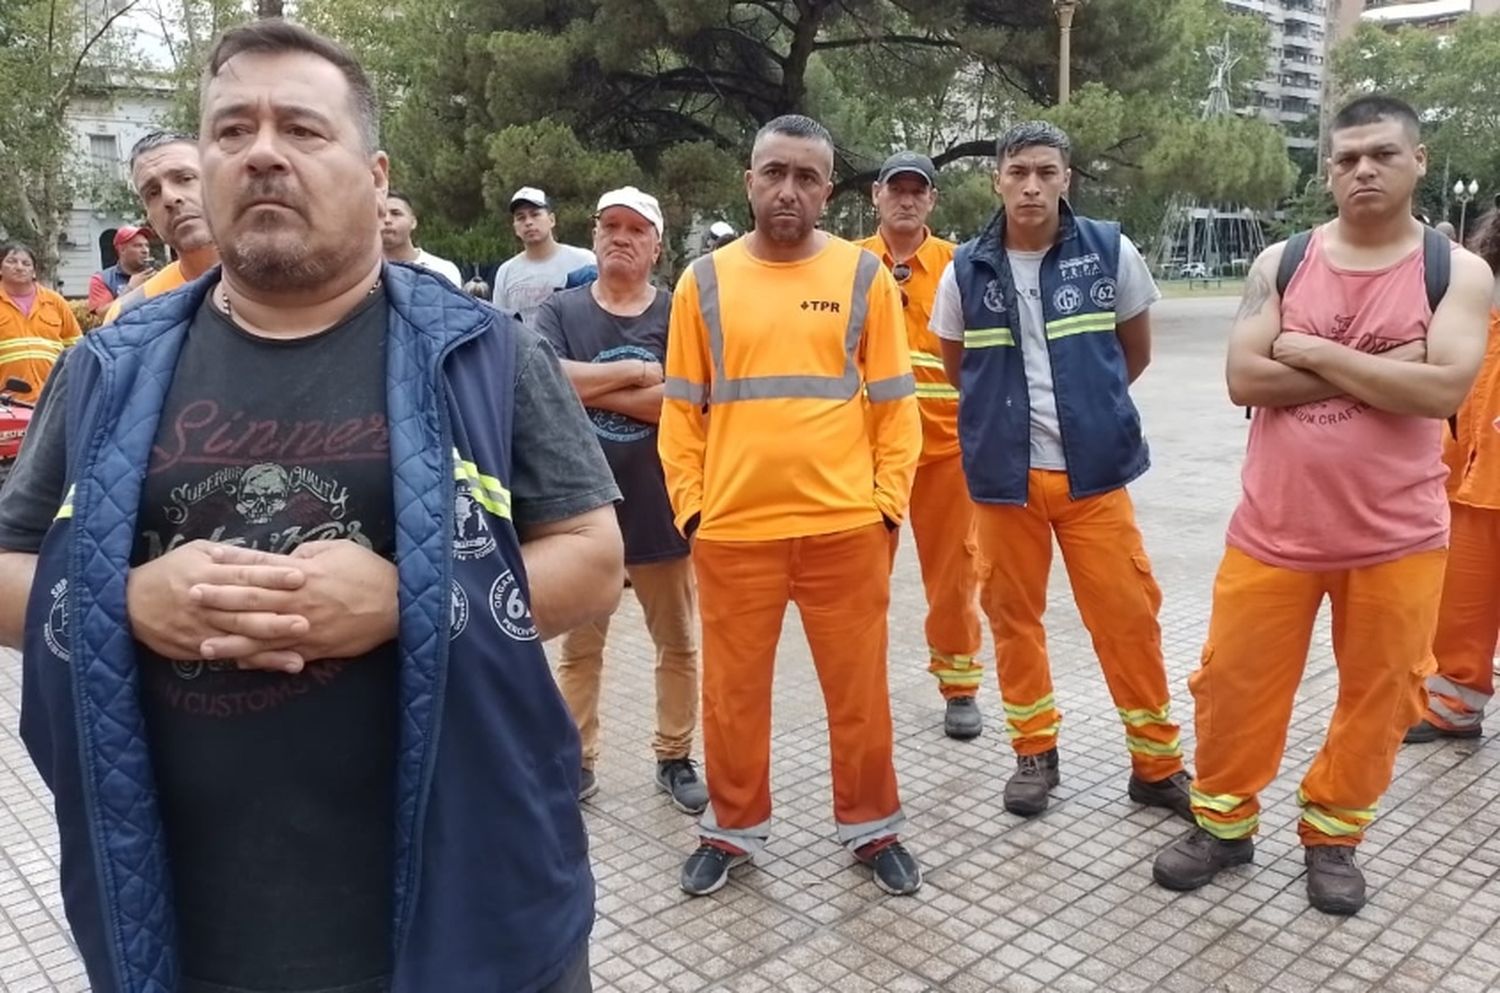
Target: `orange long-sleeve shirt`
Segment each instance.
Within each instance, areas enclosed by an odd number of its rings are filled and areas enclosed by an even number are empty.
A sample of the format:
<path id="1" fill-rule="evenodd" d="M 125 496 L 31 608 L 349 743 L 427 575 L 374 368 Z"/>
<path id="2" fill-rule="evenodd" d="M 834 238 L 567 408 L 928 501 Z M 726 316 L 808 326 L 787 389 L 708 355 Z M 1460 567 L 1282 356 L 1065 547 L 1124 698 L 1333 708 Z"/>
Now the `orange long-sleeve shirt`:
<path id="1" fill-rule="evenodd" d="M 77 342 L 82 334 L 80 326 L 66 299 L 52 290 L 37 285 L 30 313 L 26 315 L 9 295 L 0 289 L 0 385 L 8 378 L 19 378 L 32 386 L 27 393 L 17 394 L 18 399 L 30 402 L 36 399 L 54 364 L 65 348 Z"/>
<path id="2" fill-rule="evenodd" d="M 751 256 L 742 240 L 720 249 L 685 272 L 674 293 L 666 360 L 667 386 L 658 442 L 668 490 L 679 530 L 698 517 L 698 536 L 713 541 L 773 540 L 842 531 L 904 517 L 923 440 L 898 288 L 876 257 L 849 242 L 832 236 L 816 256 L 796 263 L 771 263 Z"/>
<path id="3" fill-rule="evenodd" d="M 923 429 L 922 464 L 958 456 L 960 452 L 958 429 L 958 391 L 948 381 L 943 366 L 941 340 L 929 328 L 932 307 L 941 275 L 952 259 L 956 247 L 953 243 L 929 234 L 908 262 L 910 277 L 898 286 L 902 295 L 906 337 L 915 379 L 916 391 Z M 889 270 L 895 261 L 879 232 L 856 243 L 875 254 Z"/>
<path id="4" fill-rule="evenodd" d="M 1449 498 L 1454 502 L 1485 509 L 1500 509 L 1500 309 L 1492 310 L 1486 355 L 1475 383 L 1456 416 L 1457 435 L 1447 434 L 1443 458 L 1450 470 L 1447 486 Z"/>

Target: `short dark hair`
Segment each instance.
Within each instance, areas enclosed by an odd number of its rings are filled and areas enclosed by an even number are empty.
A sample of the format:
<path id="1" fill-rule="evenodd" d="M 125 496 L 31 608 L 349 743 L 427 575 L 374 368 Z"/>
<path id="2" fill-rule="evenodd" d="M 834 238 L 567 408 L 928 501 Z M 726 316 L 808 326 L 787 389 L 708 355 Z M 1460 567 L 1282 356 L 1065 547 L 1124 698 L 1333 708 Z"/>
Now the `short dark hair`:
<path id="1" fill-rule="evenodd" d="M 230 29 L 219 37 L 209 54 L 204 73 L 204 92 L 209 81 L 217 77 L 227 62 L 242 53 L 272 55 L 294 53 L 310 54 L 329 62 L 341 72 L 349 87 L 351 104 L 366 151 L 372 153 L 379 148 L 378 107 L 373 86 L 368 76 L 350 51 L 341 45 L 305 28 L 278 18 L 266 18 Z"/>
<path id="2" fill-rule="evenodd" d="M 1406 102 L 1394 97 L 1378 93 L 1373 93 L 1358 97 L 1344 104 L 1334 116 L 1330 130 L 1335 131 L 1393 120 L 1402 124 L 1415 140 L 1420 136 L 1420 120 L 1415 110 Z"/>
<path id="3" fill-rule="evenodd" d="M 395 189 L 388 189 L 386 195 L 387 200 L 396 199 L 400 200 L 408 207 L 408 212 L 415 216 L 415 211 L 412 205 L 411 199 L 402 191 Z"/>
<path id="4" fill-rule="evenodd" d="M 1034 147 L 1050 147 L 1058 150 L 1066 166 L 1071 162 L 1071 141 L 1066 132 L 1050 122 L 1039 120 L 1032 120 L 1016 124 L 1001 135 L 996 144 L 996 158 L 998 163 L 1026 149 Z"/>
<path id="5" fill-rule="evenodd" d="M 158 130 L 150 132 L 138 140 L 132 147 L 129 153 L 129 168 L 132 172 L 139 157 L 147 153 L 172 144 L 183 143 L 197 147 L 198 137 L 182 132 Z"/>
<path id="6" fill-rule="evenodd" d="M 753 144 L 757 145 L 766 137 L 776 134 L 822 142 L 828 146 L 831 151 L 835 148 L 833 137 L 826 127 L 810 117 L 799 114 L 786 114 L 777 117 L 766 123 L 757 131 Z"/>
<path id="7" fill-rule="evenodd" d="M 17 241 L 6 242 L 0 245 L 0 262 L 4 262 L 9 256 L 17 252 L 23 252 L 28 255 L 34 266 L 36 262 L 36 254 L 30 246 L 24 243 Z"/>

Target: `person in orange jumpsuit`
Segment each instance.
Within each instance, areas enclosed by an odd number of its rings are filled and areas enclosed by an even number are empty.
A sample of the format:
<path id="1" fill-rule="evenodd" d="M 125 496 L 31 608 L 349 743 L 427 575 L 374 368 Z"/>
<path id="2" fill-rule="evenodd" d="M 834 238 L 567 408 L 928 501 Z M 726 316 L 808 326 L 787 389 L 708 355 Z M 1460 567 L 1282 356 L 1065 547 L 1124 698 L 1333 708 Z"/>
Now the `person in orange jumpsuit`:
<path id="1" fill-rule="evenodd" d="M 65 299 L 55 291 L 38 285 L 34 253 L 24 245 L 13 243 L 0 247 L 0 387 L 11 378 L 26 383 L 30 389 L 14 392 L 15 398 L 27 402 L 35 401 L 53 366 L 64 350 L 79 340 L 82 333 L 76 317 Z"/>
<path id="2" fill-rule="evenodd" d="M 926 223 L 937 201 L 936 170 L 929 157 L 905 150 L 887 158 L 871 191 L 879 219 L 878 232 L 858 243 L 879 257 L 900 286 L 906 329 L 923 429 L 922 453 L 913 488 L 909 515 L 928 605 L 925 627 L 930 669 L 946 702 L 944 728 L 948 737 L 961 740 L 976 738 L 982 731 L 982 717 L 975 700 L 984 674 L 978 657 L 981 639 L 973 533 L 973 507 L 965 487 L 958 435 L 958 391 L 945 377 L 939 339 L 928 327 L 939 277 L 952 258 L 955 245 L 930 233 Z"/>
<path id="3" fill-rule="evenodd" d="M 1188 682 L 1196 700 L 1197 774 L 1190 793 L 1197 827 L 1159 852 L 1152 870 L 1157 884 L 1172 890 L 1197 890 L 1226 868 L 1253 861 L 1261 792 L 1277 775 L 1318 612 L 1331 599 L 1333 649 L 1340 684 L 1326 739 L 1300 784 L 1298 834 L 1303 846 L 1309 904 L 1325 914 L 1355 914 L 1366 902 L 1365 879 L 1354 857 L 1392 775 L 1402 736 L 1418 717 L 1422 680 L 1429 672 L 1449 534 L 1441 449 L 1442 421 L 1459 407 L 1481 363 L 1492 277 L 1485 263 L 1411 217 L 1411 197 L 1427 165 L 1415 111 L 1398 100 L 1372 94 L 1347 103 L 1332 120 L 1328 171 L 1338 216 L 1310 233 L 1299 266 L 1283 281 L 1286 242 L 1271 246 L 1254 262 L 1230 339 L 1226 376 L 1231 401 L 1255 408 L 1242 475 L 1244 495 L 1229 524 L 1201 665 Z M 1450 285 L 1434 311 L 1427 283 L 1429 253 L 1438 265 L 1451 261 Z"/>
<path id="4" fill-rule="evenodd" d="M 921 428 L 897 285 L 873 254 L 816 228 L 832 189 L 833 141 L 825 128 L 809 118 L 788 114 L 765 125 L 756 137 L 745 185 L 756 224 L 744 237 L 692 263 L 673 293 L 658 444 L 677 527 L 691 541 L 702 623 L 702 712 L 709 804 L 699 823 L 700 845 L 683 866 L 679 885 L 690 895 L 706 895 L 724 886 L 730 869 L 762 851 L 769 837 L 771 701 L 776 650 L 787 604 L 798 605 L 827 707 L 837 836 L 887 893 L 910 894 L 921 885 L 920 866 L 898 837 L 904 821 L 892 759 L 893 739 L 886 663 L 893 533 L 905 516 L 921 444 Z"/>
<path id="5" fill-rule="evenodd" d="M 1406 743 L 1430 742 L 1442 738 L 1479 738 L 1485 707 L 1494 693 L 1494 655 L 1500 632 L 1500 308 L 1492 306 L 1486 355 L 1475 385 L 1453 421 L 1445 439 L 1444 460 L 1448 467 L 1447 491 L 1451 510 L 1452 530 L 1433 650 L 1438 671 L 1426 680 L 1427 701 L 1423 718 L 1405 734 Z M 1500 209 L 1486 214 L 1471 239 L 1471 248 L 1500 274 Z"/>

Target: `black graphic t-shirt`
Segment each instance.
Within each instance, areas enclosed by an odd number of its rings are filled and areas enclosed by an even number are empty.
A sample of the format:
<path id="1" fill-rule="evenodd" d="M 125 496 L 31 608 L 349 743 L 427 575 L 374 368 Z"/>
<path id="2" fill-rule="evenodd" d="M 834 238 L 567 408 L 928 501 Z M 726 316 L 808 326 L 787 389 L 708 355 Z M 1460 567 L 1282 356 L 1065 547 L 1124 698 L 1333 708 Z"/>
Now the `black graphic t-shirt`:
<path id="1" fill-rule="evenodd" d="M 390 967 L 397 655 L 393 642 L 361 658 L 310 663 L 300 675 L 243 671 L 226 662 L 172 663 L 142 650 L 143 701 L 166 830 L 186 993 L 337 990 L 349 993 L 381 990 Z M 393 559 L 394 526 L 385 393 L 386 302 L 379 290 L 342 323 L 313 337 L 290 341 L 263 339 L 241 331 L 206 300 L 190 327 L 163 411 L 143 490 L 133 566 L 198 538 L 285 554 L 307 541 L 349 539 Z"/>
<path id="2" fill-rule="evenodd" d="M 639 564 L 684 557 L 689 548 L 675 526 L 657 446 L 658 427 L 612 411 L 590 407 L 586 411 L 624 499 L 616 508 L 624 541 L 626 564 Z M 601 308 L 588 286 L 556 293 L 537 310 L 536 329 L 551 344 L 561 358 L 581 362 L 607 362 L 634 359 L 662 363 L 664 359 L 672 294 L 659 291 L 651 305 L 640 316 L 620 317 Z"/>

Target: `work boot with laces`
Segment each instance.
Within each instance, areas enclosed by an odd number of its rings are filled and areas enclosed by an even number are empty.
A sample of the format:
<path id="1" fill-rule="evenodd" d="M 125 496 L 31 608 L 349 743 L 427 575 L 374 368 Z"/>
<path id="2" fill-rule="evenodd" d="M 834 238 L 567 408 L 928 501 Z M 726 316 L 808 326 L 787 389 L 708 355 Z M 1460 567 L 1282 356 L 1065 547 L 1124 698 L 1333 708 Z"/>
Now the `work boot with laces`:
<path id="1" fill-rule="evenodd" d="M 1305 863 L 1307 867 L 1307 887 L 1309 902 L 1315 909 L 1328 914 L 1344 916 L 1356 914 L 1366 903 L 1365 882 L 1362 872 L 1355 862 L 1355 850 L 1353 846 L 1334 846 L 1326 845 L 1305 847 Z"/>
<path id="2" fill-rule="evenodd" d="M 1030 817 L 1041 813 L 1047 808 L 1049 801 L 1049 791 L 1060 783 L 1058 751 L 1054 748 L 1036 755 L 1017 755 L 1016 760 L 1016 770 L 1004 786 L 1003 801 L 1006 810 L 1019 816 Z"/>
<path id="3" fill-rule="evenodd" d="M 1187 823 L 1196 823 L 1191 807 L 1190 795 L 1192 776 L 1183 769 L 1165 778 L 1149 781 L 1132 774 L 1128 784 L 1128 796 L 1136 803 L 1170 810 Z"/>
<path id="4" fill-rule="evenodd" d="M 1158 884 L 1168 889 L 1179 891 L 1193 890 L 1208 884 L 1221 869 L 1252 862 L 1254 853 L 1253 838 L 1219 839 L 1198 826 L 1159 852 L 1153 866 L 1153 877 Z"/>

